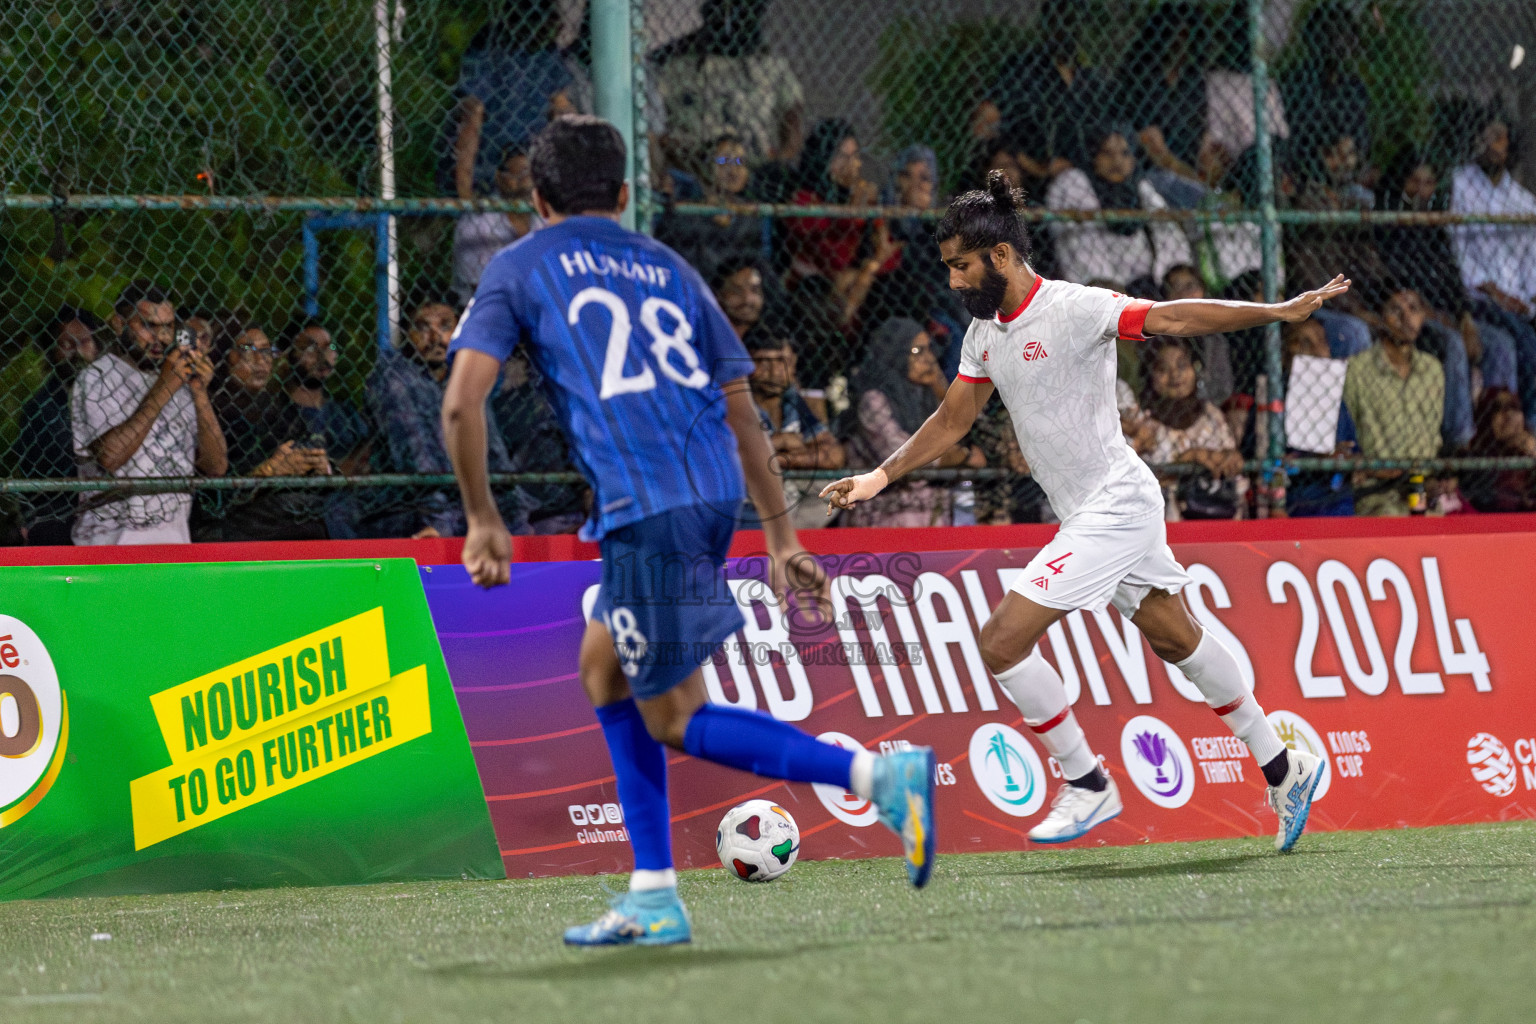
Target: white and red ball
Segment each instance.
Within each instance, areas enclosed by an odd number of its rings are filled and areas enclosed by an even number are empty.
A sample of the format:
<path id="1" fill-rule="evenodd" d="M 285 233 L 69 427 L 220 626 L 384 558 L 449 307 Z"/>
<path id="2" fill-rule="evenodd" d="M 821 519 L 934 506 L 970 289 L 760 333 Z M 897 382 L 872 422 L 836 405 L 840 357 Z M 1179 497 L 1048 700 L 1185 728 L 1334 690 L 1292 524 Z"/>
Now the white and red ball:
<path id="1" fill-rule="evenodd" d="M 755 799 L 736 806 L 726 813 L 717 830 L 717 852 L 724 867 L 733 877 L 752 882 L 770 881 L 785 874 L 796 861 L 800 846 L 800 832 L 792 816 L 783 808 L 767 800 Z"/>

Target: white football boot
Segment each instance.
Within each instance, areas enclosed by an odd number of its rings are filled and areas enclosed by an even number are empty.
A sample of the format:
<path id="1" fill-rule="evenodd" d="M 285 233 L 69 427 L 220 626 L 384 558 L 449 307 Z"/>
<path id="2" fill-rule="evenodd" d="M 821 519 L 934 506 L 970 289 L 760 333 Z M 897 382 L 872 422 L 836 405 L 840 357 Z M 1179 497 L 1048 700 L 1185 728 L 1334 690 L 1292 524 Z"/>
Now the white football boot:
<path id="1" fill-rule="evenodd" d="M 1281 785 L 1268 788 L 1268 802 L 1278 815 L 1279 824 L 1275 842 L 1276 851 L 1288 852 L 1296 843 L 1305 827 L 1315 792 L 1327 769 L 1326 761 L 1309 752 L 1290 749 L 1288 753 L 1289 770 Z"/>
<path id="2" fill-rule="evenodd" d="M 1098 825 L 1117 817 L 1124 808 L 1115 782 L 1111 776 L 1104 791 L 1094 791 L 1064 783 L 1060 788 L 1045 819 L 1029 831 L 1028 836 L 1031 841 L 1042 844 L 1064 843 L 1079 838 Z"/>

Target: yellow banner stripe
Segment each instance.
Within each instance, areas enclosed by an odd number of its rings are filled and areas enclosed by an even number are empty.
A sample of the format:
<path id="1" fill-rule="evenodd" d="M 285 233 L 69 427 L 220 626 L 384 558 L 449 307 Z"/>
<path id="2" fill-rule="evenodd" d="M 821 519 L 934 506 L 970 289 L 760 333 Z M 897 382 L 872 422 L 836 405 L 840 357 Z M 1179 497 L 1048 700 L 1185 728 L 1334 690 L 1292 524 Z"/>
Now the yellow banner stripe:
<path id="1" fill-rule="evenodd" d="M 381 606 L 150 696 L 151 705 L 173 763 L 190 763 L 214 752 L 239 745 L 248 739 L 333 705 L 345 704 L 353 695 L 381 684 L 390 679 L 383 610 Z"/>
<path id="2" fill-rule="evenodd" d="M 298 717 L 279 721 L 263 732 L 250 734 L 130 782 L 135 849 L 140 850 L 259 803 L 431 732 L 431 721 L 426 666 L 419 666 L 366 690 L 349 685 L 343 699 Z"/>

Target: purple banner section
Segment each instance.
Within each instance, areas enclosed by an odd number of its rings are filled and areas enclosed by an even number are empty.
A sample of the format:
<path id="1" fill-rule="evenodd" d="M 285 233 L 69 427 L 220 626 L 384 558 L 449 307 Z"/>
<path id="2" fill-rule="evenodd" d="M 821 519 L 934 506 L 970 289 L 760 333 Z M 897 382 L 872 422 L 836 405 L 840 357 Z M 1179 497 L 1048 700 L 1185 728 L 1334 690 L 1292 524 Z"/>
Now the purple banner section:
<path id="1" fill-rule="evenodd" d="M 1383 828 L 1496 820 L 1536 815 L 1536 730 L 1526 652 L 1531 535 L 1417 537 L 1187 544 L 1174 549 L 1193 581 L 1185 593 L 1194 614 L 1232 653 L 1283 741 L 1329 761 L 1308 829 Z M 747 621 L 703 669 L 709 699 L 773 714 L 829 741 L 884 752 L 919 743 L 935 749 L 940 852 L 1020 849 L 1062 778 L 982 663 L 976 635 L 1035 552 L 1030 547 L 823 557 L 837 618 L 829 630 L 793 635 L 761 582 L 762 559 L 732 559 L 726 573 Z M 513 565 L 512 585 L 481 592 L 458 566 L 423 568 L 422 579 L 484 787 L 508 876 L 626 871 L 632 863 L 604 740 L 576 675 L 585 603 L 601 576 L 594 561 Z M 1185 677 L 1159 660 L 1129 623 L 1110 610 L 1070 613 L 1050 628 L 1039 650 L 1056 667 L 1090 744 L 1120 785 L 1125 812 L 1078 842 L 1118 844 L 1264 834 L 1276 827 L 1258 768 Z M 668 757 L 675 856 L 679 867 L 715 866 L 714 832 L 724 810 L 749 798 L 770 798 L 801 825 L 802 859 L 894 855 L 900 846 L 867 803 L 838 789 L 775 782 L 672 753 Z M 1022 580 L 1045 590 L 1050 579 Z"/>
<path id="2" fill-rule="evenodd" d="M 474 586 L 462 566 L 422 566 L 421 577 L 482 780 L 503 858 L 528 835 L 527 822 L 519 817 L 530 799 L 556 795 L 557 790 L 587 788 L 576 780 L 600 780 L 608 791 L 605 802 L 617 802 L 612 792 L 612 770 L 596 719 L 577 678 L 577 658 L 584 625 L 580 611 L 583 593 L 600 580 L 598 562 L 514 564 L 511 585 L 488 591 Z M 612 852 L 625 857 L 622 847 Z"/>

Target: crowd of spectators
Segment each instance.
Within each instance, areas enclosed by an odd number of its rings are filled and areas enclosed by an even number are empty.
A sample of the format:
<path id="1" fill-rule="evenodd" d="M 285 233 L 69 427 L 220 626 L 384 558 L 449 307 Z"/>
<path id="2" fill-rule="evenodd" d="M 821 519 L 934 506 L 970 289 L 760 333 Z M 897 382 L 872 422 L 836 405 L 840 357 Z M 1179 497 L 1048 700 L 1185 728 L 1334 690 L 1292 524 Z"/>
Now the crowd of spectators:
<path id="1" fill-rule="evenodd" d="M 452 474 L 439 425 L 448 344 L 459 314 L 454 301 L 429 295 L 411 303 L 400 346 L 379 355 L 366 381 L 361 409 L 335 382 L 340 346 L 325 321 L 302 315 L 273 334 L 236 312 L 203 313 L 175 306 L 166 292 L 147 280 L 127 285 L 106 322 L 83 309 L 63 307 L 51 323 L 50 373 L 21 409 L 22 432 L 12 452 L 18 472 L 29 478 L 239 477 L 252 479 L 375 474 Z M 273 485 L 204 490 L 200 498 L 174 487 L 161 493 L 126 493 L 113 490 L 50 494 L 27 504 L 22 535 L 29 544 L 148 544 L 208 541 L 450 536 L 462 534 L 465 520 L 455 487 L 416 485 L 380 489 L 322 488 Z M 490 466 L 496 472 L 568 472 L 572 469 L 552 413 L 530 379 L 532 372 L 520 353 L 509 361 L 502 385 L 488 404 Z M 502 513 L 516 533 L 573 533 L 585 517 L 584 490 L 568 484 L 502 490 Z"/>
<path id="2" fill-rule="evenodd" d="M 1137 59 L 1112 72 L 1083 61 L 1084 1 L 1044 0 L 1033 46 L 995 64 L 970 109 L 971 154 L 952 168 L 921 142 L 898 150 L 877 175 L 853 123 L 834 117 L 807 124 L 803 90 L 788 62 L 765 51 L 761 22 L 766 0 L 705 0 L 701 27 L 650 56 L 648 114 L 653 181 L 664 202 L 650 229 L 697 267 L 755 360 L 750 386 L 780 465 L 793 470 L 872 466 L 890 454 L 934 411 L 955 371 L 968 316 L 950 291 L 925 212 L 1001 169 L 1040 207 L 1062 214 L 1032 227 L 1032 263 L 1040 273 L 1155 299 L 1262 297 L 1259 226 L 1133 214 L 1255 207 L 1259 191 L 1253 92 L 1243 5 L 1214 20 L 1200 4 L 1170 0 L 1153 9 L 1137 35 Z M 1284 231 L 1284 290 L 1290 294 L 1346 273 L 1355 289 L 1284 332 L 1283 382 L 1266 381 L 1265 331 L 1120 343 L 1118 403 L 1127 440 L 1150 464 L 1196 468 L 1164 475 L 1169 518 L 1247 516 L 1258 496 L 1241 470 L 1259 451 L 1267 393 L 1332 360 L 1344 384 L 1324 408 L 1288 407 L 1288 415 L 1318 418 L 1333 447 L 1287 453 L 1394 459 L 1536 455 L 1536 226 L 1514 224 L 1370 224 L 1340 218 Z M 335 383 L 340 347 L 328 322 L 302 317 L 277 330 L 226 311 L 176 310 L 166 293 L 143 281 L 126 288 L 108 320 L 65 306 L 49 325 L 48 376 L 23 409 L 14 462 L 21 476 L 277 476 L 450 473 L 439 424 L 448 336 L 492 254 L 541 226 L 534 214 L 472 213 L 455 221 L 450 291 L 409 302 L 397 347 L 379 353 L 356 405 Z M 1324 0 L 1301 23 L 1267 96 L 1277 202 L 1301 210 L 1536 214 L 1536 198 L 1513 177 L 1519 153 L 1508 116 L 1487 106 L 1457 145 L 1372 137 L 1372 96 L 1360 74 L 1363 27 L 1348 4 Z M 451 485 L 385 489 L 232 489 L 195 503 L 188 494 L 50 496 L 30 503 L 31 542 L 146 543 L 165 540 L 455 535 L 464 518 Z M 529 199 L 528 140 L 553 115 L 592 108 L 584 32 L 562 49 L 557 4 L 494 19 L 473 39 L 440 141 L 439 186 L 456 196 Z M 1012 478 L 959 485 L 907 481 L 833 521 L 855 526 L 1037 521 L 1053 515 L 1017 448 L 1006 410 L 994 400 L 969 438 L 934 465 L 1008 470 Z M 1536 510 L 1534 474 L 1514 469 L 1422 479 L 1390 469 L 1366 473 L 1298 472 L 1272 515 Z M 520 351 L 509 360 L 489 406 L 492 471 L 561 472 L 572 468 L 533 368 Z M 572 532 L 588 512 L 583 487 L 547 482 L 503 491 L 503 511 L 514 532 Z M 786 483 L 791 513 L 802 527 L 829 523 L 810 483 Z M 760 217 L 757 203 L 816 207 L 808 216 Z"/>
<path id="3" fill-rule="evenodd" d="M 657 232 L 691 259 L 732 271 L 710 274 L 729 313 L 738 301 L 736 268 L 753 265 L 753 323 L 794 352 L 798 390 L 841 440 L 851 465 L 870 465 L 902 440 L 933 396 L 919 363 L 929 351 L 943 382 L 952 378 L 967 317 L 951 296 L 923 211 L 1000 169 L 1038 205 L 1064 215 L 1034 229 L 1032 261 L 1040 273 L 1155 299 L 1263 297 L 1259 225 L 1126 216 L 1137 211 L 1253 209 L 1260 195 L 1248 26 L 1241 4 L 1217 18 L 1199 4 L 1170 0 L 1155 7 L 1136 35 L 1136 57 L 1112 72 L 1083 60 L 1086 3 L 1046 0 L 1036 21 L 1036 45 L 998 62 L 970 118 L 973 152 L 963 168 L 940 167 L 933 148 L 918 143 L 898 151 L 878 185 L 853 124 L 835 117 L 810 124 L 803 146 L 794 141 L 799 88 L 785 85 L 779 63 L 772 97 L 745 89 L 746 71 L 690 82 L 691 96 L 717 111 L 754 109 L 752 118 L 717 117 L 707 137 L 665 137 L 667 206 Z M 1285 374 L 1294 355 L 1339 362 L 1344 386 L 1327 408 L 1289 410 L 1321 419 L 1334 447 L 1289 453 L 1411 460 L 1493 451 L 1491 427 L 1478 418 L 1486 393 L 1512 395 L 1529 428 L 1536 422 L 1536 227 L 1512 224 L 1363 224 L 1340 218 L 1285 230 L 1284 291 L 1316 287 L 1342 271 L 1356 287 L 1287 334 Z M 1436 128 L 1433 148 L 1411 138 L 1373 138 L 1372 98 L 1360 71 L 1372 26 L 1348 4 L 1326 0 L 1307 10 L 1265 98 L 1278 203 L 1300 210 L 1536 214 L 1536 198 L 1512 176 L 1517 154 L 1510 120 L 1496 105 L 1458 108 L 1473 116 Z M 1126 436 L 1151 463 L 1195 463 L 1199 472 L 1167 477 L 1169 517 L 1250 515 L 1257 499 L 1240 470 L 1258 451 L 1265 398 L 1287 382 L 1266 380 L 1265 330 L 1120 346 Z M 1403 471 L 1293 474 L 1289 496 L 1267 495 L 1271 514 L 1401 514 L 1411 510 L 1468 511 L 1507 506 L 1513 478 L 1442 474 L 1423 483 Z M 843 522 L 1018 521 L 1051 516 L 1037 489 L 989 482 L 962 501 L 965 490 L 913 484 Z M 1000 406 L 978 423 L 970 454 L 951 453 L 942 464 L 1024 469 Z M 733 201 L 815 205 L 816 215 L 767 221 L 753 214 L 688 215 L 678 203 L 729 206 Z M 894 206 L 889 216 L 839 217 L 828 206 Z M 772 146 L 743 146 L 738 135 L 777 125 Z M 713 61 L 730 63 L 715 26 Z"/>

